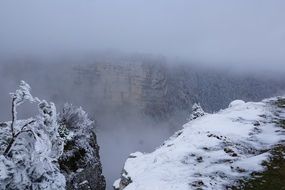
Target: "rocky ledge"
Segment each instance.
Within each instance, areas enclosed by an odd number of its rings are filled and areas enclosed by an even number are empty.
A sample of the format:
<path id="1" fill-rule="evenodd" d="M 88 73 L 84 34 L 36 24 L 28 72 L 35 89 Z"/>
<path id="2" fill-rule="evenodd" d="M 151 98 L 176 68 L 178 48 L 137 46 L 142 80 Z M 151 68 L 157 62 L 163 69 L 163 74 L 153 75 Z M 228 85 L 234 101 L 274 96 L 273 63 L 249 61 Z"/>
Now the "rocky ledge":
<path id="1" fill-rule="evenodd" d="M 183 126 L 183 129 L 179 131 L 152 153 L 143 153 L 137 152 L 130 155 L 125 164 L 120 178 L 114 184 L 115 190 L 129 190 L 162 189 L 166 190 L 213 189 L 282 189 L 285 185 L 285 175 L 283 170 L 285 161 L 285 97 L 278 97 L 276 98 L 267 99 L 260 102 L 250 102 L 246 103 L 240 100 L 232 102 L 228 108 L 213 114 L 206 114 L 191 121 Z"/>

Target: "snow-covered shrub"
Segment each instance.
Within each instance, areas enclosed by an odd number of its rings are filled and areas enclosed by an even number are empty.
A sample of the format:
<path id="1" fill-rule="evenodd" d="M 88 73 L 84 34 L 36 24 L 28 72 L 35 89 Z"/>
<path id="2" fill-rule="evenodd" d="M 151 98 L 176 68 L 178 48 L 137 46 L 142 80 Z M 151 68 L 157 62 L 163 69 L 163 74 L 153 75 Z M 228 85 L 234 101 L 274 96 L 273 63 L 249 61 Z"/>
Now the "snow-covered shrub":
<path id="1" fill-rule="evenodd" d="M 59 131 L 61 136 L 65 141 L 64 152 L 59 160 L 60 166 L 66 178 L 67 185 L 67 189 L 72 189 L 76 188 L 81 189 L 92 189 L 101 190 L 105 189 L 105 180 L 102 171 L 99 154 L 99 147 L 96 141 L 96 136 L 94 132 L 94 122 L 89 119 L 87 114 L 81 107 L 77 108 L 69 104 L 65 104 L 63 111 L 59 114 L 58 121 L 60 125 Z"/>
<path id="2" fill-rule="evenodd" d="M 63 110 L 60 114 L 58 118 L 58 121 L 60 124 L 59 132 L 61 136 L 65 141 L 65 154 L 60 158 L 62 159 L 66 159 L 66 157 L 74 156 L 78 150 L 83 150 L 87 153 L 86 149 L 87 150 L 92 148 L 88 146 L 88 142 L 87 142 L 90 137 L 92 133 L 93 126 L 93 122 L 89 119 L 87 114 L 81 107 L 77 108 L 70 104 L 65 104 Z M 69 146 L 74 143 L 74 140 L 76 140 L 76 146 L 75 146 L 71 148 Z M 90 157 L 93 155 L 87 155 L 86 156 Z"/>
<path id="3" fill-rule="evenodd" d="M 33 97 L 30 93 L 30 86 L 22 80 L 19 88 L 15 93 L 11 93 L 12 101 L 12 121 L 6 123 L 6 127 L 0 127 L 0 144 L 0 189 L 11 189 L 16 190 L 29 189 L 38 190 L 43 189 L 56 190 L 65 189 L 65 177 L 60 172 L 57 162 L 63 151 L 63 140 L 59 135 L 56 109 L 54 104 Z M 17 120 L 17 107 L 26 101 L 38 103 L 39 113 L 37 116 L 26 120 Z"/>
<path id="4" fill-rule="evenodd" d="M 204 110 L 202 108 L 199 103 L 197 104 L 196 102 L 192 107 L 192 111 L 190 117 L 189 116 L 188 121 L 194 120 L 198 118 L 199 117 L 204 116 L 205 114 Z"/>
<path id="5" fill-rule="evenodd" d="M 71 131 L 75 133 L 79 136 L 82 135 L 90 134 L 93 128 L 93 121 L 91 121 L 88 117 L 88 115 L 81 107 L 77 108 L 70 104 L 65 104 L 62 111 L 59 116 L 60 130 L 60 134 L 61 132 L 64 138 L 70 138 L 67 134 L 68 134 L 71 136 L 75 134 L 70 134 L 68 133 L 71 133 L 67 131 Z M 65 132 L 66 133 L 65 135 L 63 135 Z"/>

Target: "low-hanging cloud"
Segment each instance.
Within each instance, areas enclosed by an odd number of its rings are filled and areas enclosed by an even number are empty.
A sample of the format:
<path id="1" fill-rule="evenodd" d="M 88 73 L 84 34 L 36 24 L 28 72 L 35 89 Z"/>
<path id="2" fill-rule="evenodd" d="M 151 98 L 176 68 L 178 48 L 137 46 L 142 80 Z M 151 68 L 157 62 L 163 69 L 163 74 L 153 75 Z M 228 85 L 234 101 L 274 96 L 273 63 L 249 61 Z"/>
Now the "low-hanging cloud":
<path id="1" fill-rule="evenodd" d="M 243 0 L 237 1 L 219 0 L 215 1 L 207 0 L 203 1 L 187 0 L 158 0 L 154 1 L 148 0 L 52 0 L 47 1 L 29 0 L 22 1 L 10 0 L 0 2 L 0 52 L 7 54 L 36 53 L 52 53 L 68 51 L 92 51 L 104 49 L 114 49 L 126 52 L 136 52 L 158 54 L 173 57 L 179 57 L 193 62 L 206 63 L 212 63 L 216 65 L 227 65 L 255 67 L 255 66 L 280 70 L 285 64 L 285 26 L 284 22 L 285 14 L 284 10 L 285 1 L 281 0 L 268 1 L 264 0 Z"/>

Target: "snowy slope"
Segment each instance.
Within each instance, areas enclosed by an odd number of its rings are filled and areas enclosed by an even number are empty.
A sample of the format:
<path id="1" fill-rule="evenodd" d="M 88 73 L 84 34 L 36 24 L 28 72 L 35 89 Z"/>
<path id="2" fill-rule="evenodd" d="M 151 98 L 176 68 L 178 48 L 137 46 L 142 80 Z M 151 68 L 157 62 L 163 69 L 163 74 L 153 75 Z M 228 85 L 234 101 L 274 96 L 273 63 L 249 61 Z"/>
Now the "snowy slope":
<path id="1" fill-rule="evenodd" d="M 151 190 L 162 189 L 166 190 L 207 189 L 225 189 L 237 183 L 237 180 L 244 178 L 249 177 L 252 172 L 265 170 L 261 163 L 271 158 L 270 149 L 285 139 L 285 130 L 276 124 L 281 119 L 285 118 L 284 108 L 276 106 L 277 98 L 273 99 L 268 99 L 258 103 L 250 102 L 246 103 L 239 100 L 232 102 L 228 108 L 217 113 L 213 114 L 207 114 L 192 121 L 184 125 L 182 130 L 178 132 L 168 140 L 159 148 L 153 152 L 148 154 L 137 152 L 130 155 L 125 164 L 121 178 L 114 183 L 115 189 L 136 190 Z"/>

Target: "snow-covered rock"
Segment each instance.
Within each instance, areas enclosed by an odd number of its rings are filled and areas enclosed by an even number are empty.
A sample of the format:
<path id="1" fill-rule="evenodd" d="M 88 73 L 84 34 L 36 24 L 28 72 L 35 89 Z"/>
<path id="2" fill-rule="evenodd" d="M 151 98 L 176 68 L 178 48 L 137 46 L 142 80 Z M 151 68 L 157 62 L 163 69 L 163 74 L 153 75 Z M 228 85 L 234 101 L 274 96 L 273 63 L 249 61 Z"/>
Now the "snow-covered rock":
<path id="1" fill-rule="evenodd" d="M 248 179 L 253 172 L 264 171 L 266 168 L 262 163 L 271 157 L 271 148 L 285 141 L 285 129 L 280 126 L 280 121 L 284 121 L 285 115 L 284 105 L 278 105 L 277 103 L 281 98 L 274 98 L 265 100 L 261 102 L 251 102 L 235 101 L 230 104 L 229 108 L 220 111 L 214 114 L 208 114 L 191 121 L 183 126 L 183 129 L 179 131 L 161 146 L 153 152 L 144 154 L 140 153 L 131 154 L 124 166 L 121 177 L 114 184 L 114 188 L 118 190 L 161 190 L 218 189 L 226 189 L 231 187 L 237 185 L 240 179 Z"/>
<path id="2" fill-rule="evenodd" d="M 81 108 L 77 108 L 71 105 L 66 104 L 62 112 L 59 116 L 59 122 L 61 125 L 60 130 L 60 134 L 65 140 L 64 151 L 59 160 L 60 167 L 62 171 L 66 178 L 66 189 L 71 190 L 75 189 L 86 190 L 105 190 L 106 184 L 104 176 L 102 174 L 102 166 L 100 161 L 99 150 L 99 146 L 97 143 L 96 135 L 94 131 L 95 126 L 93 122 L 89 119 L 87 113 Z"/>
<path id="3" fill-rule="evenodd" d="M 242 105 L 246 103 L 242 100 L 235 100 L 233 101 L 229 104 L 229 107 L 232 107 Z"/>

